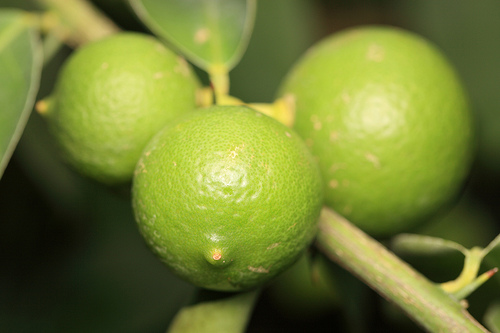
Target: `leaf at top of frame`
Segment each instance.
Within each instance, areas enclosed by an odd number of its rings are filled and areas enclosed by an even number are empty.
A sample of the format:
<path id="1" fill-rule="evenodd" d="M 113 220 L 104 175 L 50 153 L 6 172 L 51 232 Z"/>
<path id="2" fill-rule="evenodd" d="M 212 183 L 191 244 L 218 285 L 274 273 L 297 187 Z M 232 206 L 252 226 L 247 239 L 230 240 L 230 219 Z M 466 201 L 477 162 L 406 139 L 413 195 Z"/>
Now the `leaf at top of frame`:
<path id="1" fill-rule="evenodd" d="M 20 10 L 10 9 L 1 9 L 0 14 L 0 140 L 0 179 L 21 136 L 32 109 L 38 89 L 42 66 L 42 52 L 37 29 L 31 22 L 33 16 Z"/>
<path id="2" fill-rule="evenodd" d="M 138 16 L 151 31 L 161 38 L 165 39 L 174 46 L 192 62 L 202 69 L 209 72 L 212 67 L 222 67 L 229 71 L 239 62 L 247 47 L 253 28 L 256 9 L 256 0 L 129 0 L 132 7 Z"/>

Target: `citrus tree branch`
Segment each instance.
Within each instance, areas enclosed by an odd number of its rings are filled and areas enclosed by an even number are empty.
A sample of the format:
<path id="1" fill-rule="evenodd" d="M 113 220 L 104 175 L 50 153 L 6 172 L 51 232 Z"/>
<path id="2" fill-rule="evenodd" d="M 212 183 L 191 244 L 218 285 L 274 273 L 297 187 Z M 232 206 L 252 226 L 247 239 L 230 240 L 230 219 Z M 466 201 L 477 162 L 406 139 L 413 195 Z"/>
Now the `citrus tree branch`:
<path id="1" fill-rule="evenodd" d="M 47 9 L 48 13 L 44 16 L 44 20 L 43 24 L 45 29 L 49 30 L 53 33 L 55 32 L 64 42 L 73 47 L 77 47 L 90 41 L 99 39 L 111 34 L 117 33 L 120 29 L 107 17 L 87 0 L 36 0 L 41 6 Z"/>
<path id="2" fill-rule="evenodd" d="M 332 210 L 324 208 L 321 215 L 317 243 L 318 247 L 329 257 L 358 277 L 383 297 L 399 306 L 409 317 L 426 330 L 430 332 L 489 332 L 474 319 L 465 308 L 465 302 L 460 302 L 445 292 L 436 284 L 428 280 L 375 240 L 370 237 Z"/>

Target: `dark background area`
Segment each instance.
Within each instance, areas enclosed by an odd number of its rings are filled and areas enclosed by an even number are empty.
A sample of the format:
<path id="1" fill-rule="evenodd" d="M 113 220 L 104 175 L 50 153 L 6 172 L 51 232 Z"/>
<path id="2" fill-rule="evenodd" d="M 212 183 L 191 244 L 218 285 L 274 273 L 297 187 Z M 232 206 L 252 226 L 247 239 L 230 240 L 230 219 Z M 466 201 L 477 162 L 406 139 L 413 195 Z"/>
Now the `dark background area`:
<path id="1" fill-rule="evenodd" d="M 193 296 L 195 289 L 171 274 L 147 249 L 136 229 L 127 190 L 106 188 L 81 177 L 61 163 L 42 118 L 33 113 L 17 149 L 0 182 L 0 332 L 164 332 L 177 310 Z M 455 240 L 468 247 L 487 245 L 500 231 L 499 183 L 500 184 L 500 3 L 496 0 L 338 0 L 260 0 L 254 33 L 245 56 L 231 74 L 231 93 L 247 102 L 271 102 L 282 78 L 302 53 L 321 38 L 344 28 L 366 24 L 385 24 L 397 26 L 419 33 L 436 44 L 457 68 L 469 93 L 478 131 L 477 157 L 468 183 L 456 207 L 448 214 L 421 228 L 420 232 Z M 252 317 L 248 332 L 420 332 L 418 328 L 384 300 L 331 262 L 326 269 L 333 272 L 332 295 L 307 293 L 307 286 L 286 274 L 264 290 Z M 457 256 L 405 259 L 437 283 L 453 279 L 459 274 L 463 258 Z M 471 313 L 481 322 L 488 305 L 500 301 L 500 277 L 496 276 L 468 299 Z M 123 0 L 93 0 L 97 5 L 126 30 L 145 31 Z M 40 98 L 49 95 L 58 67 L 71 51 L 63 48 L 44 71 Z M 37 8 L 30 1 L 0 0 L 0 7 L 21 6 L 29 10 Z M 500 265 L 500 256 L 494 253 L 482 269 Z"/>

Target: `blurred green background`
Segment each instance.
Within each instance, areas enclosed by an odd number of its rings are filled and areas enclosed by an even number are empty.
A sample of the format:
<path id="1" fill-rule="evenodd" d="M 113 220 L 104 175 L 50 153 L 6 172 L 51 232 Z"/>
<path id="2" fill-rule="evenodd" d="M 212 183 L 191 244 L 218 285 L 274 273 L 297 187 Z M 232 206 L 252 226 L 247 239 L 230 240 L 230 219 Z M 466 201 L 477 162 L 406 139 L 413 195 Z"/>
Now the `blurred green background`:
<path id="1" fill-rule="evenodd" d="M 41 118 L 33 113 L 16 151 L 0 183 L 0 332 L 164 332 L 175 312 L 193 296 L 194 288 L 176 278 L 149 252 L 136 229 L 126 189 L 109 189 L 82 178 L 62 164 Z M 478 130 L 477 157 L 470 179 L 456 208 L 435 223 L 423 227 L 420 232 L 455 240 L 467 246 L 485 246 L 500 230 L 499 186 L 500 182 L 500 6 L 499 0 L 260 0 L 254 33 L 246 54 L 231 74 L 231 93 L 248 102 L 271 102 L 283 76 L 302 53 L 322 37 L 347 27 L 364 24 L 386 24 L 403 27 L 421 34 L 435 43 L 455 65 L 469 92 Z M 254 312 L 248 332 L 385 332 L 410 332 L 419 330 L 395 309 L 334 264 L 323 261 L 312 271 L 322 277 L 321 283 L 312 283 L 303 262 L 294 268 L 295 273 L 286 274 L 265 290 Z M 461 270 L 461 256 L 442 258 L 404 258 L 432 279 L 439 282 L 455 278 Z M 500 279 L 497 275 L 469 299 L 471 313 L 481 321 L 489 304 L 500 301 Z M 123 0 L 93 0 L 124 29 L 145 31 Z M 62 49 L 44 71 L 40 98 L 49 94 L 58 68 L 72 50 Z M 28 10 L 38 10 L 32 1 L 2 0 L 0 7 L 22 7 Z M 484 269 L 500 264 L 498 251 L 489 257 Z"/>

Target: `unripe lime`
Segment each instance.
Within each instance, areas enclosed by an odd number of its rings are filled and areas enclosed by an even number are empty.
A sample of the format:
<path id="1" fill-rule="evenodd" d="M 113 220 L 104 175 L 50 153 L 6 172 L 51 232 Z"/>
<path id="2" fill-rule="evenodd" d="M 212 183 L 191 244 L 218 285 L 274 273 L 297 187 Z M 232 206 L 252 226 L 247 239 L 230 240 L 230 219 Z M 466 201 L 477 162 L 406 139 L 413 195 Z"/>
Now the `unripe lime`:
<path id="1" fill-rule="evenodd" d="M 189 114 L 166 126 L 147 146 L 137 166 L 133 183 L 133 206 L 140 231 L 151 248 L 177 275 L 198 286 L 214 290 L 231 291 L 247 289 L 263 284 L 294 263 L 316 234 L 316 224 L 322 204 L 322 188 L 319 170 L 306 146 L 295 132 L 273 119 L 244 106 L 213 106 Z"/>
<path id="2" fill-rule="evenodd" d="M 452 66 L 434 46 L 419 36 L 396 28 L 374 26 L 355 28 L 329 37 L 313 47 L 295 66 L 282 85 L 280 94 L 294 103 L 296 115 L 294 127 L 318 159 L 325 184 L 327 204 L 372 235 L 385 236 L 405 230 L 427 220 L 454 199 L 462 186 L 471 165 L 473 146 L 473 127 L 464 89 Z"/>
<path id="3" fill-rule="evenodd" d="M 153 37 L 136 33 L 121 33 L 85 45 L 72 54 L 62 69 L 56 83 L 54 92 L 47 102 L 46 115 L 50 126 L 61 147 L 65 158 L 80 172 L 105 183 L 117 183 L 129 181 L 132 177 L 134 168 L 145 145 L 165 124 L 175 117 L 195 109 L 195 96 L 198 85 L 198 81 L 186 61 L 169 50 Z"/>

